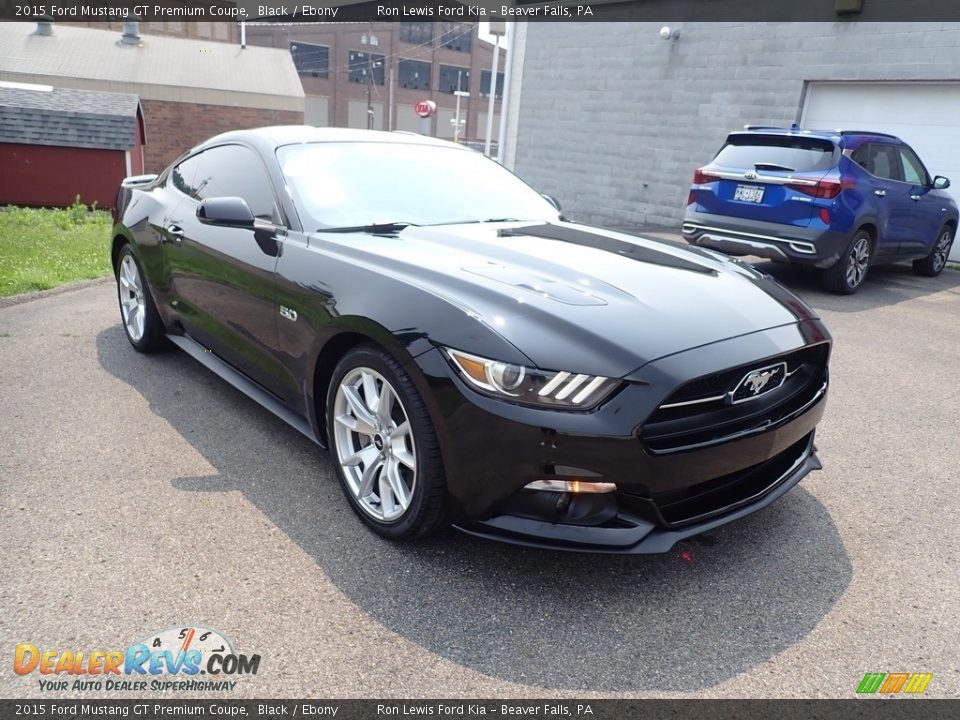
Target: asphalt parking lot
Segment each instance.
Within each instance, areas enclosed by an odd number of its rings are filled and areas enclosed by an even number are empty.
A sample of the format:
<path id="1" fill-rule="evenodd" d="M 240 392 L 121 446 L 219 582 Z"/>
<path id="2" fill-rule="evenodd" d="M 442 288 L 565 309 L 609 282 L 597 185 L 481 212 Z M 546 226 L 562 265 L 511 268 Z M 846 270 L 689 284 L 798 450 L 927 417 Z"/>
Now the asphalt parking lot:
<path id="1" fill-rule="evenodd" d="M 0 554 L 0 697 L 39 697 L 38 675 L 16 676 L 11 664 L 14 644 L 29 642 L 47 649 L 119 649 L 171 625 L 200 624 L 221 630 L 239 651 L 263 656 L 258 675 L 240 678 L 232 697 L 513 697 L 532 696 L 850 697 L 866 671 L 933 672 L 927 695 L 960 696 L 960 528 L 960 440 L 960 271 L 949 270 L 936 280 L 915 277 L 907 266 L 874 269 L 859 295 L 844 298 L 822 294 L 813 276 L 788 268 L 764 265 L 818 309 L 835 337 L 830 400 L 817 440 L 825 467 L 772 507 L 655 557 L 580 556 L 506 547 L 450 532 L 420 544 L 398 546 L 377 539 L 354 518 L 334 479 L 326 454 L 179 351 L 146 358 L 130 349 L 119 322 L 113 285 L 104 283 L 0 308 Z"/>

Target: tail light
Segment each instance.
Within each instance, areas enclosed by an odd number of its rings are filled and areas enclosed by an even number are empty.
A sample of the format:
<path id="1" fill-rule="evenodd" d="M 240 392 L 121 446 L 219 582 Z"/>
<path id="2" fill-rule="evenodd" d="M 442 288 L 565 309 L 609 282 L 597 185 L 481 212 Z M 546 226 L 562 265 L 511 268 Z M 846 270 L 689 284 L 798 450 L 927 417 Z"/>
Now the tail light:
<path id="1" fill-rule="evenodd" d="M 719 177 L 706 172 L 701 168 L 699 168 L 694 171 L 693 183 L 698 185 L 714 181 L 719 179 Z"/>
<path id="2" fill-rule="evenodd" d="M 831 179 L 819 180 L 815 185 L 795 184 L 788 184 L 789 188 L 798 191 L 816 198 L 831 199 L 837 197 L 843 190 L 852 188 L 855 184 L 851 178 Z"/>

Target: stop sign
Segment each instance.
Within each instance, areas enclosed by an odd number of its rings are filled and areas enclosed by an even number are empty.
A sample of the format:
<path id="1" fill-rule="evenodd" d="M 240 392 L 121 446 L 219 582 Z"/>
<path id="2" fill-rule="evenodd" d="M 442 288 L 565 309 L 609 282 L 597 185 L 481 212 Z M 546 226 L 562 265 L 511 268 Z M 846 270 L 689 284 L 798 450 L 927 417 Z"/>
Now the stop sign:
<path id="1" fill-rule="evenodd" d="M 429 100 L 424 100 L 416 103 L 414 108 L 416 113 L 422 118 L 429 118 L 436 110 L 436 102 Z"/>

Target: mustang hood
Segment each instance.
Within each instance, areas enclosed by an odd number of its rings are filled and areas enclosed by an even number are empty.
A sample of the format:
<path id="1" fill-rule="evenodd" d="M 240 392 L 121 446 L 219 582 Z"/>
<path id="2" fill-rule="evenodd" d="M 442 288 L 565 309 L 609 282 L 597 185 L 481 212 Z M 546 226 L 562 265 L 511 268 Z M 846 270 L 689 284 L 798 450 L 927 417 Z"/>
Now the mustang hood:
<path id="1" fill-rule="evenodd" d="M 538 367 L 621 377 L 655 359 L 702 345 L 815 317 L 809 307 L 769 277 L 706 251 L 568 223 L 553 224 L 483 223 L 407 228 L 395 236 L 320 236 L 337 244 L 339 250 L 455 304 L 513 344 Z"/>

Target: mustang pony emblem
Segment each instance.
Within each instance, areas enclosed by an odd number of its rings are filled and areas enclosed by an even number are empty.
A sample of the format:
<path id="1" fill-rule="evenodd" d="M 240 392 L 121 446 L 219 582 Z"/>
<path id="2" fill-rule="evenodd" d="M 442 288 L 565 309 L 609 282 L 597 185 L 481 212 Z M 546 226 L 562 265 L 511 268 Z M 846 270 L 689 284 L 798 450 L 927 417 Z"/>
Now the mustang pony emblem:
<path id="1" fill-rule="evenodd" d="M 744 380 L 753 395 L 757 394 L 767 385 L 770 380 L 776 373 L 778 369 L 772 369 L 750 375 Z"/>
<path id="2" fill-rule="evenodd" d="M 727 402 L 734 404 L 752 400 L 773 391 L 782 386 L 788 375 L 786 363 L 781 362 L 774 365 L 758 368 L 748 372 L 726 396 Z"/>

